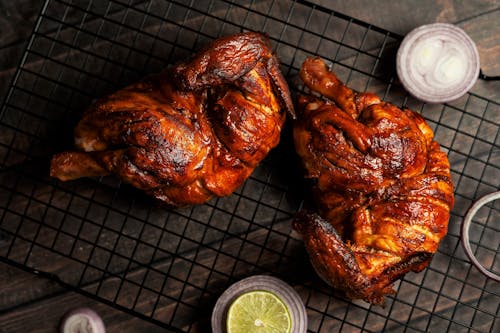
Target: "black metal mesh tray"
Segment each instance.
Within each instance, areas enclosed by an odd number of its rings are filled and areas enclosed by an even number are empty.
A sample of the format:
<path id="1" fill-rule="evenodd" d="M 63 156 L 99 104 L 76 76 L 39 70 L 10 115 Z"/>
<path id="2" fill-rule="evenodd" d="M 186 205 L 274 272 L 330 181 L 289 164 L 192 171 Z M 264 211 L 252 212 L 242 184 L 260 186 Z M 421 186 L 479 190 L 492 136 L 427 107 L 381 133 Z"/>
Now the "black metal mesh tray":
<path id="1" fill-rule="evenodd" d="M 47 0 L 0 112 L 0 260 L 49 277 L 74 290 L 176 332 L 203 331 L 218 295 L 233 282 L 253 274 L 273 274 L 293 285 L 307 305 L 310 332 L 419 332 L 430 331 L 473 332 L 496 332 L 500 331 L 499 308 L 499 284 L 487 279 L 471 266 L 460 245 L 460 224 L 466 210 L 475 199 L 499 188 L 499 103 L 471 94 L 445 106 L 424 104 L 408 96 L 398 83 L 394 71 L 394 54 L 402 37 L 305 1 L 137 1 L 127 0 L 97 1 Z M 189 55 L 213 38 L 246 30 L 264 31 L 271 37 L 274 48 L 282 62 L 282 70 L 293 87 L 299 66 L 307 55 L 318 55 L 332 62 L 334 71 L 353 89 L 374 91 L 388 101 L 421 112 L 435 132 L 438 141 L 449 154 L 456 191 L 456 204 L 450 221 L 449 232 L 429 267 L 423 273 L 407 275 L 397 286 L 397 293 L 387 299 L 386 308 L 340 298 L 314 275 L 301 242 L 291 229 L 290 220 L 300 207 L 304 195 L 289 130 L 285 129 L 280 144 L 233 196 L 213 200 L 206 204 L 178 210 L 167 210 L 135 190 L 110 177 L 61 183 L 48 177 L 48 161 L 53 153 L 72 147 L 72 130 L 80 113 L 97 97 L 107 94 Z M 491 204 L 474 223 L 473 246 L 477 254 L 490 269 L 498 271 L 498 227 L 492 224 L 498 217 L 498 204 Z"/>

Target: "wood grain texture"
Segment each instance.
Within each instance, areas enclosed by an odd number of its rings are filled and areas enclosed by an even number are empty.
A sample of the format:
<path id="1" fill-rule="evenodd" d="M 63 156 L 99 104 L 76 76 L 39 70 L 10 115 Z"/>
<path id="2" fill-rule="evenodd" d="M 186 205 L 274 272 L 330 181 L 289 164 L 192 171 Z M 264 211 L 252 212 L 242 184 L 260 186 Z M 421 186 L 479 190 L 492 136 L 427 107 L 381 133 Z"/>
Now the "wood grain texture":
<path id="1" fill-rule="evenodd" d="M 324 6 L 402 35 L 422 24 L 437 22 L 456 23 L 466 31 L 477 44 L 480 54 L 482 67 L 486 74 L 499 76 L 500 13 L 498 0 L 459 1 L 443 0 L 406 1 L 380 0 L 375 3 L 370 0 L 336 1 L 314 0 Z M 67 310 L 79 306 L 90 306 L 102 316 L 109 332 L 166 332 L 162 328 L 66 289 L 55 283 L 0 262 L 0 333 L 33 332 L 55 332 L 60 319 Z M 43 0 L 24 0 L 20 1 L 0 0 L 0 102 L 14 73 L 14 67 L 18 64 Z M 229 256 L 223 256 L 214 262 L 213 249 L 204 251 L 193 252 L 185 258 L 194 258 L 207 267 L 213 265 L 227 276 L 234 269 L 241 277 L 252 272 L 237 270 L 242 268 Z M 96 286 L 101 285 L 103 299 L 115 299 L 117 289 L 116 280 L 96 274 L 85 287 L 90 291 L 95 291 Z M 483 82 L 479 81 L 473 89 L 475 93 L 496 100 L 500 99 L 500 87 L 498 82 Z M 132 284 L 129 288 L 125 288 L 116 300 L 125 306 L 133 300 L 139 288 Z M 172 309 L 167 303 L 160 300 L 156 314 L 158 320 L 172 315 Z M 133 281 L 142 279 L 146 273 L 144 269 L 134 267 L 127 275 L 127 279 Z M 192 286 L 204 286 L 207 271 L 202 271 L 190 280 Z M 227 252 L 236 252 L 244 247 L 241 242 L 230 241 L 223 244 Z M 151 308 L 154 295 L 144 294 L 138 305 L 143 309 Z M 153 291 L 163 283 L 161 276 L 150 273 L 151 277 L 148 281 Z M 317 311 L 311 311 L 310 318 L 313 328 L 322 324 Z M 412 301 L 414 285 L 409 285 L 400 297 Z M 223 290 L 230 282 L 223 285 L 219 284 L 210 285 L 211 295 Z M 60 267 L 63 263 L 38 262 L 43 268 Z M 167 257 L 156 265 L 157 270 L 165 269 L 170 263 Z M 425 320 L 427 314 L 415 311 L 411 320 Z M 139 235 L 141 225 L 135 223 L 128 232 Z M 169 286 L 172 294 L 181 287 L 173 280 Z M 348 307 L 347 303 L 331 305 L 331 313 L 335 314 L 336 307 Z M 104 246 L 113 245 L 114 240 L 110 231 L 110 239 L 104 239 Z M 213 300 L 213 295 L 203 298 L 207 309 Z M 248 235 L 247 239 L 263 237 L 262 233 L 256 232 Z M 40 242 L 50 242 L 52 236 L 48 232 Z M 193 288 L 185 290 L 197 295 L 201 288 Z M 373 323 L 373 330 L 382 329 L 385 325 Z M 471 298 L 464 298 L 463 302 L 473 302 L 475 294 L 471 294 Z M 155 233 L 150 236 L 151 244 L 157 240 Z M 341 327 L 340 323 L 332 326 L 332 330 Z M 270 255 L 269 267 L 275 263 Z M 249 252 L 245 260 L 253 260 Z M 106 257 L 98 259 L 106 263 Z M 346 63 L 353 60 L 345 57 Z M 182 272 L 182 261 L 178 267 Z M 192 237 L 197 237 L 194 229 Z M 297 272 L 298 267 L 290 267 Z M 402 307 L 401 312 L 409 310 Z M 399 97 L 395 94 L 394 101 Z M 354 78 L 353 84 L 358 84 Z M 309 295 L 313 300 L 315 295 Z M 202 325 L 199 331 L 204 331 Z M 146 250 L 143 254 L 147 258 Z"/>
<path id="2" fill-rule="evenodd" d="M 313 0 L 312 2 L 320 4 L 324 6 L 396 33 L 403 35 L 420 25 L 438 22 L 453 23 L 472 20 L 477 17 L 496 10 L 498 16 L 498 10 L 500 6 L 499 2 L 495 0 L 462 1 L 460 0 L 442 0 L 402 1 L 396 2 L 389 0 L 378 0 L 375 6 L 372 0 L 339 1 L 319 0 Z"/>
<path id="3" fill-rule="evenodd" d="M 162 328 L 99 302 L 90 299 L 77 293 L 72 292 L 56 293 L 51 297 L 44 297 L 35 302 L 31 302 L 23 306 L 11 311 L 0 313 L 0 332 L 4 333 L 21 332 L 42 333 L 57 332 L 60 320 L 67 311 L 76 307 L 90 307 L 102 317 L 108 332 L 166 332 Z M 19 270 L 15 273 L 16 279 L 28 281 L 31 274 Z M 38 278 L 37 284 L 51 283 L 42 278 Z M 23 287 L 32 289 L 35 287 L 28 284 Z M 5 265 L 1 264 L 0 269 L 6 269 Z"/>

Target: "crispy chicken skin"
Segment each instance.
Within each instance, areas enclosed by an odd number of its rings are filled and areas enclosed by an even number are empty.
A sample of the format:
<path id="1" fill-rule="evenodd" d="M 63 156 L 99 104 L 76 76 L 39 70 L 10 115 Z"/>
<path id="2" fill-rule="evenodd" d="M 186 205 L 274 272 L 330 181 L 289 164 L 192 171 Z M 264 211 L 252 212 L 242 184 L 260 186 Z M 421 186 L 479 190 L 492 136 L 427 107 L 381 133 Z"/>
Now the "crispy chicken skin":
<path id="1" fill-rule="evenodd" d="M 176 65 L 97 101 L 85 111 L 74 132 L 76 151 L 63 152 L 54 156 L 51 162 L 50 175 L 64 181 L 83 177 L 115 174 L 123 180 L 172 206 L 179 206 L 202 203 L 214 196 L 225 196 L 231 194 L 251 173 L 257 165 L 278 142 L 286 111 L 293 115 L 293 107 L 288 87 L 279 69 L 278 59 L 273 55 L 268 37 L 255 32 L 248 32 L 222 38 L 214 41 L 188 61 Z"/>
<path id="2" fill-rule="evenodd" d="M 438 247 L 441 239 L 446 235 L 450 211 L 454 202 L 449 162 L 446 155 L 433 139 L 433 132 L 420 115 L 409 110 L 401 110 L 369 93 L 357 93 L 348 88 L 330 71 L 322 60 L 317 58 L 308 58 L 302 66 L 300 76 L 308 88 L 323 97 L 317 97 L 311 94 L 300 96 L 294 130 L 294 141 L 297 151 L 303 162 L 307 177 L 312 180 L 317 212 L 305 211 L 298 214 L 294 221 L 294 228 L 302 235 L 313 266 L 319 275 L 328 283 L 345 292 L 346 296 L 377 304 L 383 303 L 384 296 L 393 292 L 392 283 L 410 271 L 419 272 L 427 266 Z"/>

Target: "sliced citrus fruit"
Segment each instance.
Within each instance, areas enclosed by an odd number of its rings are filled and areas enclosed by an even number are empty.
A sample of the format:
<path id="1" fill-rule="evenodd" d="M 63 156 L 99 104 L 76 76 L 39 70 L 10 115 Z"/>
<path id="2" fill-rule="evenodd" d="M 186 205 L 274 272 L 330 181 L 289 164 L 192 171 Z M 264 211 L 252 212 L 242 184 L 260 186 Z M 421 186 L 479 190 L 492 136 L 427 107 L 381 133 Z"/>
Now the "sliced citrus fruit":
<path id="1" fill-rule="evenodd" d="M 290 333 L 292 324 L 290 315 L 287 307 L 283 301 L 271 291 L 251 291 L 244 293 L 235 299 L 229 308 L 227 316 L 227 333 Z"/>

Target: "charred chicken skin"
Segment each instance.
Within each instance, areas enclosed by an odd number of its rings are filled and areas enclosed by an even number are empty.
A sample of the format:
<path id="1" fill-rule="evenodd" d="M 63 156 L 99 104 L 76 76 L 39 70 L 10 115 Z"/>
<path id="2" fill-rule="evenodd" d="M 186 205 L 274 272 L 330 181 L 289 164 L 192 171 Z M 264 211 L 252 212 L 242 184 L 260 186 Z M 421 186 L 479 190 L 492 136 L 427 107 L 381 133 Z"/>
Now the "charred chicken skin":
<path id="1" fill-rule="evenodd" d="M 300 75 L 307 88 L 323 97 L 318 97 L 312 94 L 300 96 L 294 130 L 294 143 L 306 171 L 306 177 L 312 179 L 314 196 L 318 212 L 304 211 L 299 213 L 294 221 L 294 228 L 302 235 L 313 266 L 322 279 L 336 288 L 344 291 L 347 297 L 377 304 L 383 303 L 384 296 L 393 292 L 392 283 L 410 271 L 419 272 L 427 266 L 447 231 L 450 210 L 454 201 L 449 162 L 446 155 L 433 139 L 433 132 L 420 115 L 407 109 L 401 110 L 370 93 L 357 93 L 348 88 L 330 71 L 322 60 L 317 58 L 307 58 L 301 69 Z"/>
<path id="2" fill-rule="evenodd" d="M 251 173 L 257 165 L 278 142 L 286 111 L 293 115 L 293 108 L 288 87 L 279 69 L 279 62 L 272 52 L 268 38 L 260 33 L 250 32 L 217 39 L 188 61 L 176 65 L 97 101 L 85 111 L 75 130 L 76 151 L 63 152 L 54 156 L 51 162 L 51 175 L 64 181 L 83 177 L 115 174 L 123 180 L 172 206 L 179 206 L 202 203 L 214 196 L 225 196 L 231 194 Z"/>

